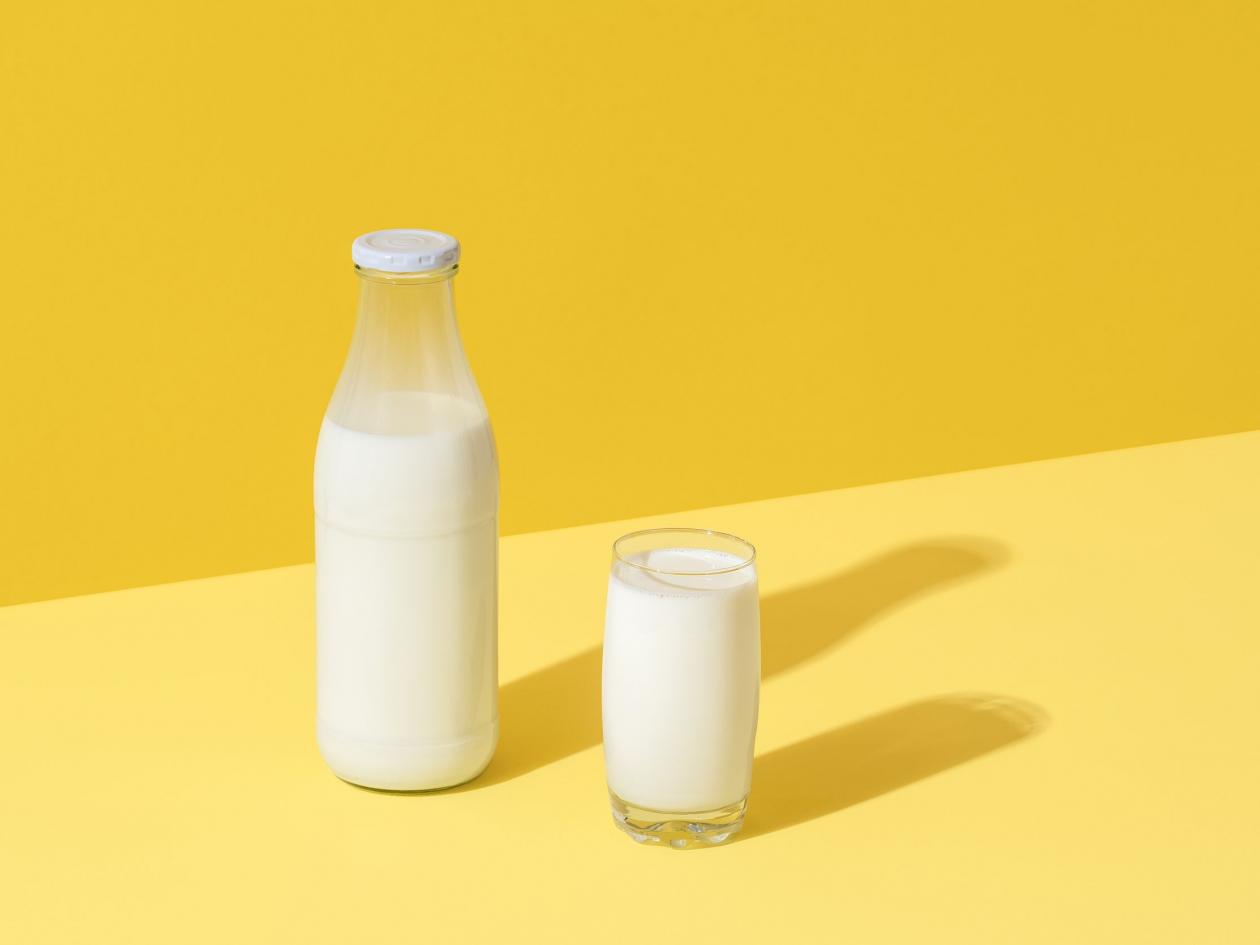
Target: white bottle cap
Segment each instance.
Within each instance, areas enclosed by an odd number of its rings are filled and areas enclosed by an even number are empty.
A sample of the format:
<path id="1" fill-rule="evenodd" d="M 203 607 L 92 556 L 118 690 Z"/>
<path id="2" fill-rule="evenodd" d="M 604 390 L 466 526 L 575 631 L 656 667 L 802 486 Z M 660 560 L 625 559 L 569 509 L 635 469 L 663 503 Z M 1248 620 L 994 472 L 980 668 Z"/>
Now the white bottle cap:
<path id="1" fill-rule="evenodd" d="M 457 263 L 460 255 L 459 242 L 451 235 L 437 231 L 417 229 L 386 229 L 359 236 L 352 244 L 352 259 L 358 267 L 398 273 L 415 273 L 444 269 Z"/>

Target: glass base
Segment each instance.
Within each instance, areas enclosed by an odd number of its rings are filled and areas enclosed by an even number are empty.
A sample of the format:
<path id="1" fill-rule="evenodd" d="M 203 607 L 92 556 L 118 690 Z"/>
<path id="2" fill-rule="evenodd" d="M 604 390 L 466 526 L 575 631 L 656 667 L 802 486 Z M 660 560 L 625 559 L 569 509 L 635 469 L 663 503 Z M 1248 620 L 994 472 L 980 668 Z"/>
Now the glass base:
<path id="1" fill-rule="evenodd" d="M 610 791 L 610 803 L 614 821 L 619 828 L 637 842 L 680 849 L 717 846 L 730 840 L 741 828 L 747 807 L 747 798 L 717 809 L 697 812 L 661 812 L 628 803 Z"/>

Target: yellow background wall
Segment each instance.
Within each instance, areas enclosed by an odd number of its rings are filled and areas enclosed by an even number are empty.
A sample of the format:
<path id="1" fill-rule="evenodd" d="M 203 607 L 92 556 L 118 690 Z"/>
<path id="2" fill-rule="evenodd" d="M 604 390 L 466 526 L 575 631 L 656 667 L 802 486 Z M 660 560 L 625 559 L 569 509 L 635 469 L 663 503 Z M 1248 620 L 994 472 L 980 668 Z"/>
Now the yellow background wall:
<path id="1" fill-rule="evenodd" d="M 495 421 L 503 469 L 504 531 L 512 532 L 1255 428 L 1258 277 L 1257 5 L 1250 3 L 453 3 L 449 4 L 51 2 L 12 8 L 0 33 L 0 178 L 3 335 L 0 339 L 0 604 L 296 562 L 311 557 L 309 480 L 316 430 L 351 333 L 355 294 L 348 242 L 370 228 L 417 225 L 454 231 L 466 248 L 457 294 L 466 343 Z"/>

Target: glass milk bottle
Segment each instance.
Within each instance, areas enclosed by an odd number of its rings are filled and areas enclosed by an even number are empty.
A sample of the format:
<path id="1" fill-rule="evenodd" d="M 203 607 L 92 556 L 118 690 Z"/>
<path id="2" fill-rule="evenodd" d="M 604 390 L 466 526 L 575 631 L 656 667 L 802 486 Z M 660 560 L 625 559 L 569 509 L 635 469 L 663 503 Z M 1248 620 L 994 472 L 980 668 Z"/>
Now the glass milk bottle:
<path id="1" fill-rule="evenodd" d="M 459 243 L 447 234 L 423 230 L 386 230 L 360 236 L 351 250 L 361 285 L 358 319 L 348 356 L 322 425 L 315 466 L 318 743 L 325 762 L 341 779 L 381 790 L 425 790 L 455 785 L 477 776 L 489 762 L 497 743 L 497 458 L 486 409 L 462 349 L 455 318 L 451 281 L 458 268 Z"/>

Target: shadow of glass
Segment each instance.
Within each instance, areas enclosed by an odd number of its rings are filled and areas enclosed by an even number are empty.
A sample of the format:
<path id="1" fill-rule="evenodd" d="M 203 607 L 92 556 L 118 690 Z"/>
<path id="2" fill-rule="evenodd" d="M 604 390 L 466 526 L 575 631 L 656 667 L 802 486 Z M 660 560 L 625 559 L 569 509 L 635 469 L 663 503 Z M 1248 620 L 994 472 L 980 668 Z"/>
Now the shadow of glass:
<path id="1" fill-rule="evenodd" d="M 954 695 L 916 702 L 832 730 L 757 757 L 754 763 L 753 786 L 747 818 L 739 837 L 745 840 L 815 819 L 896 790 L 1035 734 L 1047 725 L 1045 713 L 1036 706 L 1010 698 L 985 695 Z"/>
<path id="2" fill-rule="evenodd" d="M 1003 546 L 978 538 L 957 538 L 915 544 L 894 550 L 819 581 L 761 598 L 763 679 L 813 660 L 879 617 L 921 595 L 1001 565 L 1008 556 Z M 594 647 L 558 663 L 500 687 L 501 742 L 490 765 L 481 776 L 459 790 L 469 790 L 504 782 L 599 744 L 601 740 L 601 647 Z"/>

